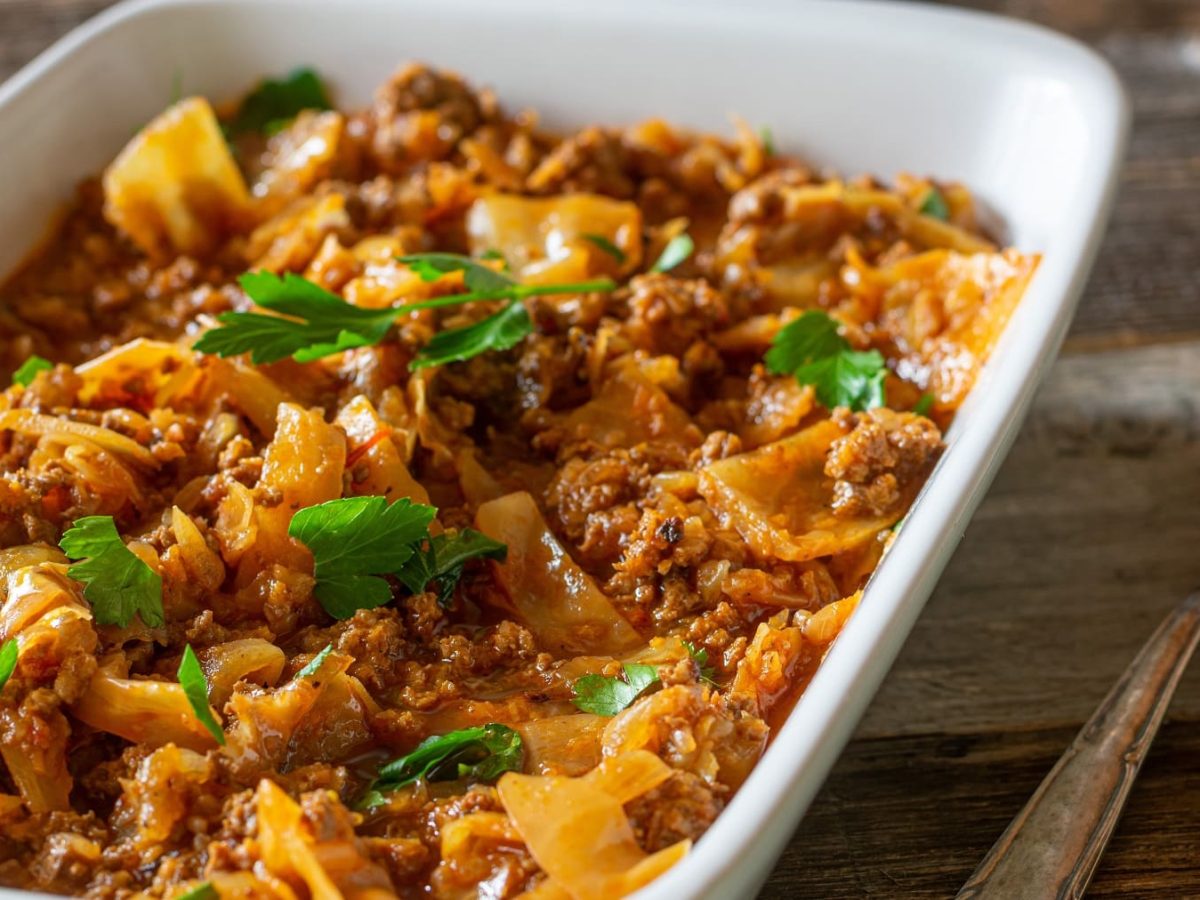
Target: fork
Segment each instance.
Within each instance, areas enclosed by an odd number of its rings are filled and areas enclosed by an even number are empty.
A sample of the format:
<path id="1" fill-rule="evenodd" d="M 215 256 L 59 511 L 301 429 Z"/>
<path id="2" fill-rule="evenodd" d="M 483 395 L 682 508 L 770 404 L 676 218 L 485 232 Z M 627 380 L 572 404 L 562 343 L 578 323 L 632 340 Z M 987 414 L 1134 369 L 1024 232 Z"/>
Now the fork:
<path id="1" fill-rule="evenodd" d="M 1200 637 L 1200 591 L 1184 600 L 1159 626 L 1023 808 L 999 838 L 957 895 L 958 900 L 1028 900 L 1082 898 L 1113 831 L 1173 694 Z"/>

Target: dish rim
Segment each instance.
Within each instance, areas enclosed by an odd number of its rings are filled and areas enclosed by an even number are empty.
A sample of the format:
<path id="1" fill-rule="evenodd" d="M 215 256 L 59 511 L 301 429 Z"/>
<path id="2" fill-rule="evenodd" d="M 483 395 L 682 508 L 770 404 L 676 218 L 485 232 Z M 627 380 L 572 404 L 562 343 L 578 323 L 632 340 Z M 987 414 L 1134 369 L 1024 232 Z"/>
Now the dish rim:
<path id="1" fill-rule="evenodd" d="M 749 10 L 824 16 L 849 22 L 857 16 L 870 19 L 874 28 L 898 28 L 931 40 L 940 32 L 961 40 L 1009 42 L 1016 51 L 1045 53 L 1073 75 L 1068 86 L 1095 133 L 1103 136 L 1093 147 L 1079 194 L 1084 199 L 1052 256 L 1044 258 L 994 356 L 1004 358 L 1003 367 L 989 361 L 979 381 L 986 381 L 988 408 L 977 409 L 971 429 L 958 430 L 864 593 L 864 599 L 749 777 L 687 858 L 634 896 L 641 900 L 674 900 L 678 897 L 723 897 L 736 888 L 754 889 L 761 883 L 836 760 L 899 651 L 1019 428 L 1035 391 L 1055 357 L 1075 309 L 1108 220 L 1129 128 L 1130 105 L 1115 71 L 1099 54 L 1072 38 L 1028 22 L 977 11 L 880 0 L 752 0 Z M 99 37 L 156 10 L 223 5 L 224 0 L 123 0 L 72 29 L 0 85 L 0 116 L 7 104 Z M 632 13 L 647 0 L 608 0 L 607 6 Z M 733 13 L 716 0 L 691 0 L 694 7 Z M 0 888 L 0 899 L 38 896 L 30 892 Z M 686 0 L 649 0 L 660 6 L 686 6 Z M 1019 315 L 1023 344 L 1010 339 Z M 282 5 L 279 0 L 248 0 L 245 5 Z"/>

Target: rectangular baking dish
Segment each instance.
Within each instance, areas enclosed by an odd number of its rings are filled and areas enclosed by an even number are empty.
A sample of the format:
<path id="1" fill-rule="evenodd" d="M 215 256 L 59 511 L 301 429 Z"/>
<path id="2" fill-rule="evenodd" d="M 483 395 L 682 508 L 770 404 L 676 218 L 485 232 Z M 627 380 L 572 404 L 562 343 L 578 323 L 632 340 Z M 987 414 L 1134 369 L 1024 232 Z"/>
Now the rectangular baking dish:
<path id="1" fill-rule="evenodd" d="M 458 70 L 477 85 L 492 85 L 510 107 L 533 106 L 548 125 L 621 124 L 656 115 L 696 128 L 728 132 L 731 112 L 770 127 L 779 146 L 849 174 L 909 171 L 963 181 L 974 189 L 1009 243 L 1045 257 L 993 358 L 948 435 L 949 447 L 846 629 L 756 770 L 688 859 L 637 895 L 644 900 L 747 897 L 760 886 L 892 663 L 1016 432 L 1030 399 L 1060 345 L 1104 229 L 1128 126 L 1128 106 L 1116 77 L 1099 57 L 1072 41 L 1037 27 L 981 14 L 896 3 L 681 0 L 605 0 L 604 4 L 544 0 L 136 0 L 107 11 L 63 39 L 0 88 L 0 272 L 8 271 L 29 251 L 79 179 L 102 168 L 138 127 L 167 105 L 176 79 L 185 93 L 232 98 L 261 76 L 308 64 L 329 77 L 340 105 L 360 105 L 400 62 L 415 59 Z"/>

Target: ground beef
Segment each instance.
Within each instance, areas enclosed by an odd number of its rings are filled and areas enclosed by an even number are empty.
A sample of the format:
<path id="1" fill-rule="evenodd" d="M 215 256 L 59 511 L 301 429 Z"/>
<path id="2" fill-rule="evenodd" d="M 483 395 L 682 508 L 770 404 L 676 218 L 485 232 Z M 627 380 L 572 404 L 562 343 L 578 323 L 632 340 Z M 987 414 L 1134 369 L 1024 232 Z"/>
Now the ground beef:
<path id="1" fill-rule="evenodd" d="M 436 71 L 418 64 L 411 64 L 402 68 L 378 90 L 370 113 L 373 135 L 370 146 L 374 161 L 384 172 L 398 173 L 418 162 L 446 158 L 462 138 L 472 133 L 494 111 L 492 103 L 479 97 L 455 74 Z"/>
<path id="2" fill-rule="evenodd" d="M 650 353 L 683 356 L 693 344 L 729 323 L 730 317 L 727 299 L 702 279 L 683 280 L 659 273 L 637 276 L 629 284 L 628 308 L 629 314 L 623 329 L 635 346 Z"/>
<path id="3" fill-rule="evenodd" d="M 677 772 L 660 786 L 628 804 L 626 810 L 641 846 L 652 853 L 685 839 L 695 841 L 704 833 L 725 806 L 724 790 L 706 783 L 701 777 L 689 772 Z"/>
<path id="4" fill-rule="evenodd" d="M 578 457 L 567 460 L 557 472 L 546 491 L 546 502 L 553 514 L 556 526 L 577 548 L 583 560 L 599 569 L 614 562 L 631 535 L 640 517 L 637 507 L 631 501 L 644 495 L 653 476 L 664 469 L 682 465 L 686 451 L 672 444 L 643 444 L 628 450 L 621 448 L 598 452 L 589 459 Z"/>
<path id="5" fill-rule="evenodd" d="M 841 410 L 837 421 L 849 432 L 831 446 L 824 468 L 825 475 L 835 480 L 833 510 L 840 516 L 856 516 L 866 511 L 877 516 L 889 515 L 898 508 L 903 498 L 924 480 L 941 452 L 941 435 L 936 425 L 924 417 L 880 408 L 857 414 Z"/>
<path id="6" fill-rule="evenodd" d="M 633 197 L 634 184 L 628 174 L 628 158 L 619 137 L 592 126 L 564 140 L 546 156 L 526 180 L 526 188 L 534 194 L 555 194 L 580 191 L 603 194 L 621 199 Z"/>

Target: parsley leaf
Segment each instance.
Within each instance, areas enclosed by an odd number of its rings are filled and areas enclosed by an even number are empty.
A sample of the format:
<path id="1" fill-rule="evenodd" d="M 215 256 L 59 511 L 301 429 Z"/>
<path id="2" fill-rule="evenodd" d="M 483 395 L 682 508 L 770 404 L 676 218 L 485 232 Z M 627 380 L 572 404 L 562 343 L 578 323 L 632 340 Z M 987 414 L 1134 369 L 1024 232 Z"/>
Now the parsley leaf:
<path id="1" fill-rule="evenodd" d="M 625 253 L 608 238 L 601 234 L 583 234 L 582 237 L 615 259 L 617 263 L 623 265 L 627 258 Z"/>
<path id="2" fill-rule="evenodd" d="M 625 663 L 623 667 L 625 679 L 595 674 L 581 676 L 573 683 L 574 705 L 582 711 L 604 716 L 613 716 L 630 705 L 648 689 L 660 682 L 656 666 Z"/>
<path id="3" fill-rule="evenodd" d="M 395 309 L 366 309 L 352 305 L 316 284 L 292 273 L 286 273 L 281 277 L 265 270 L 243 274 L 238 282 L 257 305 L 281 315 L 267 315 L 251 312 L 226 312 L 217 317 L 222 326 L 206 332 L 195 344 L 195 350 L 224 357 L 249 352 L 255 365 L 273 362 L 291 356 L 302 363 L 355 347 L 372 345 L 383 339 L 397 314 Z"/>
<path id="4" fill-rule="evenodd" d="M 494 248 L 490 248 L 482 253 L 480 258 L 484 260 L 499 261 L 503 270 L 507 273 L 510 269 L 507 260 L 502 252 Z"/>
<path id="5" fill-rule="evenodd" d="M 434 253 L 401 257 L 423 280 L 432 281 L 452 271 L 463 271 L 469 291 L 384 309 L 366 309 L 350 304 L 316 284 L 289 272 L 281 277 L 269 272 L 246 273 L 238 280 L 249 297 L 260 306 L 279 315 L 250 312 L 226 312 L 217 317 L 221 325 L 201 335 L 194 349 L 224 357 L 249 352 L 255 365 L 274 362 L 290 356 L 299 362 L 308 362 L 346 350 L 381 342 L 397 318 L 419 310 L 447 307 L 482 300 L 519 301 L 526 297 L 592 291 L 610 291 L 617 285 L 610 279 L 555 285 L 523 285 L 467 257 L 454 254 Z M 532 331 L 532 324 L 520 303 L 514 302 L 493 316 L 466 328 L 440 333 L 411 366 L 415 368 L 465 358 L 493 349 L 508 349 Z"/>
<path id="6" fill-rule="evenodd" d="M 470 257 L 458 254 L 436 252 L 401 256 L 397 260 L 411 268 L 424 282 L 433 282 L 448 274 L 462 271 L 465 285 L 469 291 L 484 293 L 496 291 L 505 291 L 518 283 L 512 278 L 478 262 Z"/>
<path id="7" fill-rule="evenodd" d="M 124 544 L 110 516 L 91 516 L 78 519 L 62 537 L 58 545 L 71 560 L 86 559 L 71 566 L 67 573 L 69 577 L 85 585 L 84 595 L 92 605 L 97 623 L 126 627 L 137 613 L 148 627 L 161 627 L 165 621 L 162 602 L 162 577 Z"/>
<path id="8" fill-rule="evenodd" d="M 498 312 L 471 325 L 439 332 L 421 349 L 409 365 L 411 369 L 416 370 L 449 362 L 465 360 L 489 350 L 505 350 L 513 347 L 533 332 L 533 324 L 523 303 L 514 300 Z"/>
<path id="9" fill-rule="evenodd" d="M 289 535 L 305 544 L 314 556 L 315 596 L 325 610 L 338 620 L 350 617 L 359 609 L 370 609 L 386 604 L 392 597 L 390 584 L 379 576 L 398 573 L 415 553 L 415 544 L 428 536 L 428 527 L 436 512 L 433 506 L 415 504 L 405 498 L 389 504 L 382 495 L 339 499 L 301 509 L 293 516 L 288 529 Z"/>
<path id="10" fill-rule="evenodd" d="M 777 374 L 793 374 L 800 383 L 812 385 L 820 402 L 829 410 L 842 405 L 859 411 L 884 405 L 885 400 L 884 381 L 887 372 L 884 359 L 877 350 L 854 351 L 838 331 L 837 322 L 820 310 L 809 310 L 780 330 L 764 358 L 768 370 Z"/>
<path id="11" fill-rule="evenodd" d="M 847 348 L 848 344 L 839 334 L 837 322 L 825 313 L 815 310 L 808 310 L 797 319 L 785 326 L 778 332 L 764 358 L 769 370 L 776 374 L 790 374 L 800 365 L 815 359 L 833 355 Z"/>
<path id="12" fill-rule="evenodd" d="M 684 233 L 673 237 L 664 248 L 659 257 L 649 271 L 654 272 L 666 272 L 676 267 L 686 260 L 694 252 L 694 241 L 688 234 Z"/>
<path id="13" fill-rule="evenodd" d="M 397 578 L 414 594 L 422 593 L 431 584 L 438 596 L 438 604 L 444 608 L 450 607 L 454 589 L 468 560 L 485 558 L 503 561 L 507 555 L 507 546 L 473 529 L 465 528 L 457 532 L 444 532 L 429 539 L 423 548 L 417 550 L 404 567 L 396 573 Z"/>
<path id="14" fill-rule="evenodd" d="M 949 221 L 950 211 L 943 195 L 936 187 L 931 187 L 918 210 L 922 214 L 944 221 Z"/>
<path id="15" fill-rule="evenodd" d="M 882 355 L 875 349 L 862 352 L 846 350 L 831 356 L 820 358 L 797 368 L 793 374 L 801 384 L 813 384 L 819 401 L 830 410 L 841 405 L 854 410 L 863 410 L 883 406 L 885 402 L 884 383 L 886 368 Z"/>
<path id="16" fill-rule="evenodd" d="M 700 671 L 700 678 L 714 685 L 715 669 L 708 664 L 709 656 L 706 648 L 699 648 L 690 641 L 683 641 L 683 644 L 689 655 L 696 663 Z"/>
<path id="17" fill-rule="evenodd" d="M 479 781 L 493 781 L 505 772 L 518 770 L 523 766 L 524 750 L 520 733 L 502 724 L 490 723 L 427 738 L 410 753 L 382 766 L 377 777 L 360 803 L 360 808 L 370 808 L 385 802 L 384 793 L 399 789 L 418 780 L 437 781 L 468 779 Z"/>
<path id="18" fill-rule="evenodd" d="M 205 881 L 175 898 L 175 900 L 220 900 L 220 896 L 218 892 L 209 881 Z"/>
<path id="19" fill-rule="evenodd" d="M 54 369 L 54 364 L 42 357 L 35 354 L 28 357 L 14 373 L 12 377 L 12 382 L 25 387 L 29 386 L 39 372 Z"/>
<path id="20" fill-rule="evenodd" d="M 294 675 L 293 680 L 312 677 L 318 672 L 321 666 L 331 653 L 333 649 L 333 644 L 328 644 L 320 651 L 303 667 Z"/>
<path id="21" fill-rule="evenodd" d="M 15 638 L 9 638 L 0 647 L 0 689 L 1 691 L 15 670 L 18 659 L 19 651 L 18 644 Z"/>
<path id="22" fill-rule="evenodd" d="M 927 416 L 934 404 L 935 397 L 930 392 L 924 392 L 914 405 L 911 411 L 915 414 L 923 416 Z"/>
<path id="23" fill-rule="evenodd" d="M 759 130 L 759 136 L 763 151 L 767 157 L 773 157 L 776 153 L 776 147 L 773 136 L 773 133 L 770 127 L 764 125 Z"/>
<path id="24" fill-rule="evenodd" d="M 249 132 L 272 134 L 287 126 L 289 121 L 305 109 L 326 110 L 332 108 L 326 88 L 318 75 L 310 68 L 298 68 L 280 80 L 265 79 L 249 94 L 244 98 L 234 118 L 226 127 L 227 136 L 234 137 Z"/>
<path id="25" fill-rule="evenodd" d="M 225 745 L 226 737 L 221 726 L 214 717 L 209 704 L 207 681 L 195 653 L 189 644 L 185 648 L 177 673 L 177 678 L 196 717 L 220 745 Z"/>

